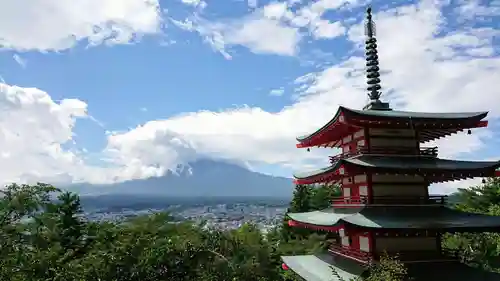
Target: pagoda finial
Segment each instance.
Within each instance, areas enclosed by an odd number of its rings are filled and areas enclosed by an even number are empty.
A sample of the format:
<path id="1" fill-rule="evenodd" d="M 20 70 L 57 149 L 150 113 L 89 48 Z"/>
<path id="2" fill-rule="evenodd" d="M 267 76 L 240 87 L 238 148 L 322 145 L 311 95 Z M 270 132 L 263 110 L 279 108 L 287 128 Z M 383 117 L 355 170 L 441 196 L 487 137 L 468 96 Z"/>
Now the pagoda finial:
<path id="1" fill-rule="evenodd" d="M 389 103 L 382 103 L 380 100 L 381 93 L 379 90 L 381 89 L 380 82 L 379 63 L 378 58 L 377 45 L 377 41 L 375 37 L 376 33 L 375 24 L 372 19 L 372 11 L 371 7 L 367 7 L 367 13 L 365 27 L 365 34 L 367 38 L 365 42 L 366 56 L 366 74 L 368 87 L 367 87 L 370 103 L 363 109 L 389 110 Z"/>

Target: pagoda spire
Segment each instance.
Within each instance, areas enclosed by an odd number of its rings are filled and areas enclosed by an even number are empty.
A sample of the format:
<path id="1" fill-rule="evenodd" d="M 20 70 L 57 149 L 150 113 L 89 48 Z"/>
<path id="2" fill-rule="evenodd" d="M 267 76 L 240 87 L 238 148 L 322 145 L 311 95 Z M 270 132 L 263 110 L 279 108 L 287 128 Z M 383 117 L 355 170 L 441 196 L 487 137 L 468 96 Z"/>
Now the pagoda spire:
<path id="1" fill-rule="evenodd" d="M 366 56 L 366 74 L 368 87 L 367 88 L 370 101 L 364 108 L 364 110 L 372 109 L 373 110 L 390 110 L 389 104 L 380 101 L 381 91 L 380 81 L 379 63 L 378 58 L 376 33 L 375 24 L 372 18 L 372 11 L 371 7 L 367 7 L 367 13 L 365 27 L 365 34 L 367 38 L 365 42 Z"/>

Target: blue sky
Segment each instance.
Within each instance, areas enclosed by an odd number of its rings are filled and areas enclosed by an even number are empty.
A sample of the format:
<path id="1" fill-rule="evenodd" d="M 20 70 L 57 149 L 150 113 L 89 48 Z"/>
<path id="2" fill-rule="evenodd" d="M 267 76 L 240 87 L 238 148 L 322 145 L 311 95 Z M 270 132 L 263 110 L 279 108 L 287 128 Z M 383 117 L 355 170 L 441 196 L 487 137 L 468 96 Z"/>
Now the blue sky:
<path id="1" fill-rule="evenodd" d="M 165 170 L 201 157 L 220 158 L 245 163 L 258 171 L 279 175 L 289 175 L 292 170 L 315 168 L 325 164 L 330 152 L 316 150 L 309 153 L 296 149 L 294 137 L 314 130 L 329 120 L 339 105 L 361 107 L 365 102 L 362 53 L 362 20 L 367 3 L 373 5 L 378 31 L 384 97 L 400 109 L 423 111 L 467 111 L 490 110 L 490 127 L 470 135 L 461 135 L 439 142 L 443 156 L 470 159 L 500 159 L 498 136 L 500 92 L 495 87 L 499 70 L 500 1 L 395 1 L 395 5 L 382 1 L 329 0 L 307 1 L 271 1 L 123 0 L 94 0 L 73 2 L 52 0 L 31 2 L 21 1 L 0 3 L 0 74 L 4 81 L 0 90 L 1 120 L 3 129 L 1 166 L 4 180 L 32 180 L 108 182 L 162 175 Z"/>

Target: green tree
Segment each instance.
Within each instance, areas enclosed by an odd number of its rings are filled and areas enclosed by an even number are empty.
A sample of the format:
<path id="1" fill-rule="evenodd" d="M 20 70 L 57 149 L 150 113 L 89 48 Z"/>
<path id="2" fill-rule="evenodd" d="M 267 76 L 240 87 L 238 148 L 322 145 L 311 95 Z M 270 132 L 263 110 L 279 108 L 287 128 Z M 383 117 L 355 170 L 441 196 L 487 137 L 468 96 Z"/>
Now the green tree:
<path id="1" fill-rule="evenodd" d="M 286 215 L 291 212 L 307 212 L 312 210 L 311 197 L 312 199 L 313 188 L 308 185 L 296 185 L 290 205 L 285 215 L 281 228 L 281 238 L 286 241 L 293 239 L 301 239 L 305 238 L 312 233 L 310 230 L 301 228 L 290 227 L 288 223 L 289 218 Z"/>
<path id="2" fill-rule="evenodd" d="M 311 200 L 313 192 L 313 188 L 309 185 L 296 185 L 290 205 L 289 212 L 307 212 L 312 210 L 312 207 Z"/>
<path id="3" fill-rule="evenodd" d="M 460 233 L 456 234 L 448 234 L 443 237 L 443 247 L 456 252 L 461 256 L 462 261 L 470 265 L 493 271 L 500 271 L 500 235 L 497 233 Z M 454 196 L 458 200 L 454 207 L 462 211 L 494 215 L 500 215 L 500 179 L 497 178 L 488 179 L 482 184 L 464 189 L 460 189 Z"/>
<path id="4" fill-rule="evenodd" d="M 325 209 L 331 207 L 332 199 L 341 195 L 340 187 L 337 185 L 333 185 L 323 184 L 311 190 L 310 203 L 310 208 L 314 210 L 318 210 Z"/>
<path id="5" fill-rule="evenodd" d="M 409 279 L 408 272 L 406 267 L 403 263 L 399 261 L 397 257 L 391 257 L 386 254 L 383 254 L 377 263 L 374 263 L 368 267 L 366 277 L 362 276 L 357 277 L 352 280 L 344 280 L 332 267 L 333 274 L 341 281 L 405 281 Z"/>
<path id="6" fill-rule="evenodd" d="M 500 178 L 489 178 L 482 184 L 459 190 L 456 196 L 459 201 L 457 205 L 457 208 L 470 211 L 484 213 L 488 212 L 492 205 L 500 205 Z"/>

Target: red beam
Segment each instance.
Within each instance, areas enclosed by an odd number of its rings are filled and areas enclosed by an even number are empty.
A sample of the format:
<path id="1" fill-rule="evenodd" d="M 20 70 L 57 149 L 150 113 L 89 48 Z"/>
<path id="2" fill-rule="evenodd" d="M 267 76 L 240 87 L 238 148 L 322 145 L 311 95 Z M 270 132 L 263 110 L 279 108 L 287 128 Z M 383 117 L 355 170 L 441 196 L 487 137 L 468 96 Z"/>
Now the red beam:
<path id="1" fill-rule="evenodd" d="M 341 123 L 337 121 L 319 132 L 315 135 L 295 145 L 298 148 L 304 148 L 324 145 L 324 144 L 340 140 L 346 136 L 355 132 L 360 129 L 352 126 L 348 123 Z"/>
<path id="2" fill-rule="evenodd" d="M 476 126 L 478 128 L 487 127 L 488 125 L 488 121 L 486 120 L 484 121 L 479 121 Z"/>
<path id="3" fill-rule="evenodd" d="M 500 177 L 500 170 L 496 170 L 494 174 L 495 177 Z"/>
<path id="4" fill-rule="evenodd" d="M 289 220 L 288 221 L 288 225 L 291 227 L 296 227 L 309 228 L 315 230 L 320 230 L 324 231 L 333 232 L 337 231 L 342 227 L 340 226 L 321 226 L 305 223 L 299 222 L 291 219 Z"/>

